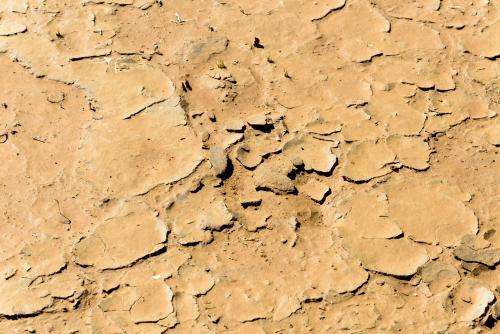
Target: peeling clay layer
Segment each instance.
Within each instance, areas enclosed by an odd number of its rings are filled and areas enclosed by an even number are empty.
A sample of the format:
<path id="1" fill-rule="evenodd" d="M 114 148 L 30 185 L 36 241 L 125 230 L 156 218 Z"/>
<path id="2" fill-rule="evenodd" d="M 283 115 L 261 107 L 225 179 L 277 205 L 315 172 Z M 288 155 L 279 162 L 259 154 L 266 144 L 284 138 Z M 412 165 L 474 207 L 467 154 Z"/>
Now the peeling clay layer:
<path id="1" fill-rule="evenodd" d="M 287 333 L 500 333 L 500 168 L 498 160 L 500 141 L 500 42 L 500 2 L 493 0 L 270 0 L 266 1 L 120 0 L 0 0 L 0 333 L 109 334 L 211 333 L 256 334 Z"/>

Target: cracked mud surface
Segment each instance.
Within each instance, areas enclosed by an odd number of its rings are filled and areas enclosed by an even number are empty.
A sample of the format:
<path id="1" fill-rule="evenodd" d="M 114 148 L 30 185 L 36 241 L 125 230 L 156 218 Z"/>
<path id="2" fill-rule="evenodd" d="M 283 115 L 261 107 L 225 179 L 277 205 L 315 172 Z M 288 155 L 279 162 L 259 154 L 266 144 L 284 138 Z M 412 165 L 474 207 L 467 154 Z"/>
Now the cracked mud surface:
<path id="1" fill-rule="evenodd" d="M 280 1 L 212 0 L 0 0 L 0 333 L 147 334 L 172 333 L 496 333 L 500 331 L 500 168 L 498 160 L 500 141 L 500 29 L 498 0 L 354 0 Z"/>

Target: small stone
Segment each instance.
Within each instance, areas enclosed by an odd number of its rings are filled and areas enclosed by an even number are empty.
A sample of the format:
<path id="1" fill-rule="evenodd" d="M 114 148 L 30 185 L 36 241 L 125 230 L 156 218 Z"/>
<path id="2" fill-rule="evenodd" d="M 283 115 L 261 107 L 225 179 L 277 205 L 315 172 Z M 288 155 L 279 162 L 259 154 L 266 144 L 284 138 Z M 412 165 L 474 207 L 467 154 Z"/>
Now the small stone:
<path id="1" fill-rule="evenodd" d="M 221 147 L 215 146 L 210 149 L 209 154 L 209 160 L 216 175 L 219 176 L 225 173 L 228 167 L 228 159 L 227 155 L 223 149 Z"/>
<path id="2" fill-rule="evenodd" d="M 204 141 L 204 143 L 208 141 L 210 137 L 210 133 L 208 131 L 204 131 L 200 133 L 200 137 L 202 141 L 203 143 Z"/>
<path id="3" fill-rule="evenodd" d="M 330 190 L 330 187 L 319 181 L 315 179 L 310 179 L 307 183 L 303 185 L 297 186 L 298 191 L 305 194 L 315 201 L 320 203 L 323 202 Z"/>
<path id="4" fill-rule="evenodd" d="M 292 164 L 297 168 L 301 168 L 304 167 L 304 161 L 299 157 L 293 157 L 291 160 Z"/>

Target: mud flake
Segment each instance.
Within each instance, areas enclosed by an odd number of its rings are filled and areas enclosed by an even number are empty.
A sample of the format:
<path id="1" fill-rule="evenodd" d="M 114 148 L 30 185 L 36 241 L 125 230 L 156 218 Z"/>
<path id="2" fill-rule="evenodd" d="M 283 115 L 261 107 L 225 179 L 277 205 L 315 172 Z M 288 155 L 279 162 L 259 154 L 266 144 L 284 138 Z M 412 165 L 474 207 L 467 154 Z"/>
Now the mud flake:
<path id="1" fill-rule="evenodd" d="M 388 92 L 379 92 L 373 96 L 372 100 L 367 109 L 376 121 L 377 120 L 385 126 L 389 134 L 398 134 L 407 136 L 414 135 L 418 135 L 423 128 L 426 117 L 425 112 L 416 107 L 410 105 L 402 98 L 390 91 Z"/>
<path id="2" fill-rule="evenodd" d="M 29 277 L 36 278 L 40 276 L 47 276 L 58 272 L 66 266 L 67 262 L 64 252 L 61 248 L 60 241 L 48 238 L 32 244 L 31 244 L 24 248 L 21 253 L 23 257 L 22 261 L 29 265 L 31 268 L 28 274 Z"/>
<path id="3" fill-rule="evenodd" d="M 497 124 L 493 124 L 487 128 L 486 133 L 486 138 L 489 143 L 494 146 L 499 147 L 500 145 L 500 123 L 495 123 Z"/>
<path id="4" fill-rule="evenodd" d="M 198 296 L 207 294 L 215 285 L 215 281 L 212 275 L 208 272 L 200 268 L 189 266 L 184 268 L 181 272 L 180 276 L 185 283 L 184 290 L 188 293 L 194 296 Z"/>
<path id="5" fill-rule="evenodd" d="M 119 70 L 113 67 L 113 63 L 108 64 L 102 63 L 85 63 L 75 66 L 78 70 L 80 85 L 88 89 L 96 100 L 99 114 L 106 118 L 118 117 L 124 119 L 131 117 L 149 107 L 160 102 L 167 101 L 170 108 L 179 107 L 179 98 L 175 94 L 175 88 L 173 82 L 160 70 L 139 63 L 131 65 L 129 69 Z"/>
<path id="6" fill-rule="evenodd" d="M 297 231 L 298 226 L 298 222 L 296 217 L 290 217 L 286 219 L 275 220 L 270 225 L 276 235 L 276 237 L 280 242 L 289 246 L 290 247 L 294 247 L 298 238 Z"/>
<path id="7" fill-rule="evenodd" d="M 332 12 L 341 9 L 345 4 L 347 0 L 333 0 L 335 1 L 322 0 L 314 2 L 309 3 L 309 2 L 304 3 L 299 1 L 293 0 L 295 1 L 287 1 L 287 6 L 300 6 L 301 14 L 307 19 L 311 21 L 316 21 L 320 20 L 324 18 Z"/>
<path id="8" fill-rule="evenodd" d="M 367 120 L 362 120 L 355 123 L 349 123 L 343 126 L 342 133 L 343 137 L 346 142 L 350 142 L 370 140 L 375 140 L 384 136 L 385 132 L 380 126 L 376 125 L 373 121 L 366 119 Z"/>
<path id="9" fill-rule="evenodd" d="M 350 238 L 345 238 L 343 242 L 344 246 L 349 253 L 358 258 L 366 269 L 396 276 L 410 276 L 416 273 L 419 268 L 427 262 L 429 258 L 426 252 L 425 248 L 413 242 L 403 239 L 372 239 Z"/>
<path id="10" fill-rule="evenodd" d="M 104 312 L 123 311 L 129 311 L 134 304 L 140 297 L 136 288 L 126 286 L 114 291 L 108 296 L 102 300 L 99 304 L 99 308 Z"/>
<path id="11" fill-rule="evenodd" d="M 462 239 L 459 245 L 455 248 L 453 252 L 456 257 L 466 262 L 481 263 L 490 267 L 492 267 L 499 263 L 500 263 L 500 249 L 492 245 L 486 240 L 482 236 L 470 235 L 465 235 Z"/>
<path id="12" fill-rule="evenodd" d="M 426 264 L 422 269 L 421 274 L 422 280 L 428 284 L 431 292 L 435 294 L 452 288 L 455 284 L 459 282 L 461 278 L 457 270 L 454 266 L 438 261 L 433 261 Z"/>
<path id="13" fill-rule="evenodd" d="M 98 225 L 94 232 L 80 241 L 75 247 L 76 262 L 83 266 L 93 266 L 99 269 L 113 269 L 127 266 L 144 257 L 165 248 L 164 242 L 167 240 L 167 229 L 164 223 L 157 219 L 154 215 L 137 212 L 132 212 L 124 216 L 112 218 Z"/>
<path id="14" fill-rule="evenodd" d="M 212 242 L 213 238 L 212 234 L 208 231 L 204 230 L 201 221 L 197 220 L 192 221 L 179 222 L 175 221 L 172 227 L 172 233 L 176 235 L 178 239 L 179 244 L 186 246 L 194 245 L 200 243 L 207 243 Z"/>
<path id="15" fill-rule="evenodd" d="M 310 134 L 325 135 L 329 135 L 341 131 L 341 125 L 336 122 L 331 122 L 320 118 L 316 120 L 307 124 L 306 127 L 307 132 L 312 133 Z"/>
<path id="16" fill-rule="evenodd" d="M 453 302 L 457 316 L 457 320 L 460 322 L 469 322 L 478 318 L 484 314 L 487 308 L 488 304 L 492 302 L 495 298 L 493 292 L 488 289 L 482 282 L 469 279 L 462 282 L 455 292 Z"/>
<path id="17" fill-rule="evenodd" d="M 382 55 L 382 51 L 380 48 L 376 48 L 371 44 L 364 41 L 360 39 L 350 39 L 343 42 L 341 52 L 344 57 L 354 62 L 360 62 L 358 63 L 369 62 L 373 57 L 377 56 Z"/>
<path id="18" fill-rule="evenodd" d="M 285 295 L 279 298 L 276 304 L 273 315 L 273 321 L 280 321 L 287 318 L 299 309 L 301 308 L 301 304 L 297 297 Z"/>
<path id="19" fill-rule="evenodd" d="M 390 136 L 387 140 L 387 143 L 390 148 L 396 155 L 396 160 L 402 164 L 403 166 L 417 170 L 426 170 L 429 166 L 429 158 L 431 151 L 429 145 L 424 140 L 419 137 Z"/>
<path id="20" fill-rule="evenodd" d="M 287 176 L 293 171 L 293 164 L 286 159 L 280 158 L 275 158 L 271 160 L 267 160 L 262 164 L 257 167 L 252 177 L 255 185 L 257 189 L 268 189 L 274 192 L 280 193 L 281 192 L 289 193 L 295 190 L 294 182 Z"/>
<path id="21" fill-rule="evenodd" d="M 283 150 L 284 155 L 288 157 L 292 161 L 298 158 L 303 162 L 305 171 L 313 171 L 321 173 L 330 173 L 337 162 L 337 157 L 331 152 L 332 144 L 328 142 L 319 140 L 308 136 L 303 136 L 292 139 L 284 145 Z"/>
<path id="22" fill-rule="evenodd" d="M 383 51 L 385 55 L 393 55 L 400 54 L 406 51 L 421 49 L 424 50 L 440 50 L 446 47 L 441 40 L 439 32 L 419 22 L 408 20 L 397 20 L 391 27 L 391 31 L 388 38 L 384 44 Z M 427 36 L 424 40 L 421 36 Z"/>
<path id="23" fill-rule="evenodd" d="M 358 260 L 348 255 L 347 256 L 337 249 L 328 249 L 323 252 L 325 253 L 315 256 L 308 257 L 304 273 L 306 284 L 315 287 L 319 297 L 323 297 L 333 292 L 340 294 L 355 291 L 368 280 L 369 276 L 368 272 L 362 268 Z"/>
<path id="24" fill-rule="evenodd" d="M 253 169 L 259 165 L 262 161 L 262 157 L 258 154 L 251 150 L 249 146 L 245 145 L 242 145 L 236 149 L 236 158 L 245 168 L 249 169 Z"/>
<path id="25" fill-rule="evenodd" d="M 402 235 L 402 230 L 393 221 L 389 216 L 387 198 L 385 193 L 378 193 L 374 191 L 353 191 L 349 192 L 341 193 L 338 198 L 338 213 L 341 217 L 338 220 L 338 227 L 343 236 L 351 237 L 354 236 L 362 238 L 380 238 L 389 239 Z M 336 208 L 326 208 L 331 211 Z"/>
<path id="26" fill-rule="evenodd" d="M 79 151 L 80 162 L 77 170 L 81 177 L 89 181 L 103 196 L 127 196 L 145 193 L 158 184 L 175 182 L 191 174 L 203 159 L 200 141 L 188 126 L 179 126 L 177 121 L 172 122 L 162 109 L 137 115 L 129 120 L 104 120 L 91 127 L 84 136 L 82 147 Z M 182 109 L 172 110 L 173 114 L 183 113 Z"/>
<path id="27" fill-rule="evenodd" d="M 346 158 L 346 164 L 342 172 L 343 177 L 349 181 L 358 182 L 365 182 L 377 177 L 378 177 L 388 174 L 392 171 L 390 164 L 395 162 L 396 156 L 393 151 L 389 149 L 384 141 L 363 141 L 352 146 L 348 152 Z"/>
<path id="28" fill-rule="evenodd" d="M 234 334 L 267 334 L 264 330 L 261 325 L 255 323 L 249 322 L 245 323 L 244 323 L 237 327 L 233 330 L 227 333 Z"/>
<path id="29" fill-rule="evenodd" d="M 172 233 L 178 238 L 178 242 L 182 245 L 194 245 L 200 243 L 208 243 L 213 240 L 212 231 L 220 231 L 225 228 L 233 225 L 233 216 L 222 199 L 218 195 L 215 190 L 207 190 L 205 189 L 187 198 L 185 194 L 173 204 L 173 206 L 167 209 L 168 220 L 172 223 Z"/>
<path id="30" fill-rule="evenodd" d="M 368 61 L 373 56 L 381 53 L 382 42 L 385 36 L 390 30 L 390 22 L 378 11 L 371 6 L 368 2 L 361 1 L 355 2 L 348 2 L 346 6 L 340 11 L 333 13 L 320 23 L 320 30 L 327 36 L 332 39 L 339 40 L 340 50 L 349 60 L 356 61 Z"/>
<path id="31" fill-rule="evenodd" d="M 239 220 L 244 226 L 247 231 L 251 232 L 255 232 L 260 229 L 266 227 L 268 224 L 268 220 L 272 215 L 268 212 L 260 210 L 246 210 L 243 214 L 239 219 Z"/>
<path id="32" fill-rule="evenodd" d="M 268 318 L 270 315 L 270 308 L 264 304 L 259 302 L 259 298 L 250 293 L 248 293 L 241 289 L 236 288 L 232 290 L 227 298 L 227 302 L 225 308 L 225 313 L 229 315 L 232 318 L 240 322 L 246 322 L 253 321 L 259 319 Z"/>
<path id="33" fill-rule="evenodd" d="M 471 33 L 464 33 L 462 37 L 462 42 L 466 50 L 476 55 L 487 58 L 494 58 L 500 55 L 500 48 L 499 43 L 491 42 L 496 40 L 497 36 L 500 35 L 500 23 L 498 21 L 482 29 L 473 34 Z"/>
<path id="34" fill-rule="evenodd" d="M 429 12 L 438 11 L 441 5 L 440 0 L 418 0 L 414 2 L 408 3 L 402 3 L 396 0 L 376 1 L 377 7 L 380 6 L 389 16 L 397 18 L 412 19 L 420 18 L 420 17 Z"/>
<path id="35" fill-rule="evenodd" d="M 177 319 L 181 323 L 192 320 L 193 321 L 199 318 L 199 311 L 197 302 L 195 297 L 189 294 L 185 293 L 179 293 L 175 295 L 174 300 L 175 307 Z"/>
<path id="36" fill-rule="evenodd" d="M 331 188 L 327 185 L 315 179 L 312 179 L 303 185 L 297 186 L 298 191 L 306 195 L 312 199 L 317 202 L 323 202 L 323 201 L 329 192 Z"/>
<path id="37" fill-rule="evenodd" d="M 7 316 L 28 316 L 37 314 L 52 304 L 52 298 L 49 296 L 37 296 L 36 290 L 29 287 L 29 281 L 20 279 L 16 280 L 11 280 L 0 282 L 0 293 L 2 297 L 0 301 L 0 314 Z"/>
<path id="38" fill-rule="evenodd" d="M 14 35 L 25 32 L 27 31 L 27 27 L 24 24 L 13 19 L 7 18 L 3 18 L 5 19 L 0 19 L 0 36 L 9 36 Z"/>
<path id="39" fill-rule="evenodd" d="M 209 60 L 213 56 L 225 51 L 230 41 L 225 37 L 208 37 L 210 38 L 203 39 L 186 41 L 181 47 L 176 50 L 174 56 L 178 61 L 180 63 L 201 63 Z"/>
<path id="40" fill-rule="evenodd" d="M 130 310 L 131 318 L 134 323 L 155 322 L 163 319 L 170 315 L 174 310 L 172 301 L 173 299 L 173 292 L 167 285 L 162 282 L 153 282 L 148 284 L 138 287 L 136 292 L 139 298 L 132 306 Z"/>
<path id="41" fill-rule="evenodd" d="M 4 0 L 0 5 L 0 12 L 9 12 L 22 13 L 26 13 L 26 12 L 28 8 L 28 1 L 26 0 Z"/>
<path id="42" fill-rule="evenodd" d="M 328 330 L 340 331 L 361 332 L 376 328 L 377 324 L 383 320 L 381 312 L 377 308 L 373 301 L 365 300 L 367 299 L 361 300 L 353 299 L 355 300 L 350 300 L 340 303 L 341 307 L 328 309 L 325 315 L 331 325 Z"/>
<path id="43" fill-rule="evenodd" d="M 225 127 L 226 131 L 231 132 L 243 132 L 246 127 L 245 123 L 240 119 L 232 119 L 226 123 Z"/>
<path id="44" fill-rule="evenodd" d="M 254 128 L 258 129 L 261 128 L 268 126 L 271 121 L 270 117 L 266 114 L 261 113 L 257 113 L 252 115 L 246 119 L 247 123 Z"/>
<path id="45" fill-rule="evenodd" d="M 478 221 L 473 211 L 465 205 L 464 194 L 451 185 L 437 180 L 424 182 L 420 182 L 416 180 L 396 180 L 389 183 L 386 188 L 389 200 L 389 214 L 398 224 L 408 237 L 420 242 L 432 244 L 438 243 L 447 246 L 456 246 L 464 235 L 478 232 Z"/>

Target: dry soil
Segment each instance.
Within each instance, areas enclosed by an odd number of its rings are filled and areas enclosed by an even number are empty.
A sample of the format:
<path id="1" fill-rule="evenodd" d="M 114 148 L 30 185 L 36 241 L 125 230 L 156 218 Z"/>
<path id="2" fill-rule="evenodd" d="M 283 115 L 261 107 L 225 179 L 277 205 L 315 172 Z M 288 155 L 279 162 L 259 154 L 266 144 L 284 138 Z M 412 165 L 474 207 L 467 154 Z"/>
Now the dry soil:
<path id="1" fill-rule="evenodd" d="M 499 333 L 500 303 L 500 169 L 498 159 L 500 140 L 500 1 L 493 0 L 0 0 L 0 333 L 81 334 L 244 333 Z"/>

